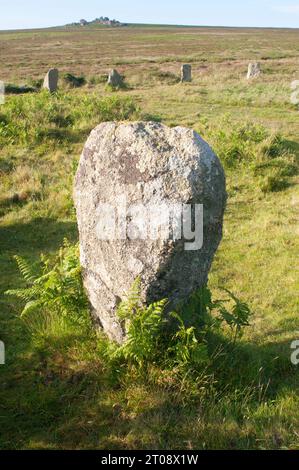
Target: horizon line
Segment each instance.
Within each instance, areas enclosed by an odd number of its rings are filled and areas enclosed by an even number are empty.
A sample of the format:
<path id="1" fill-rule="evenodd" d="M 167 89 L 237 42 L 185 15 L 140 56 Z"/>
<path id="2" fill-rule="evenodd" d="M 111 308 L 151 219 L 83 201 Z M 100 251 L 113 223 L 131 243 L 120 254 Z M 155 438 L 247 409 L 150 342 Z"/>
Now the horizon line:
<path id="1" fill-rule="evenodd" d="M 124 27 L 135 26 L 169 27 L 204 28 L 219 28 L 242 29 L 286 29 L 299 30 L 299 25 L 298 27 L 290 26 L 244 26 L 222 25 L 187 24 L 165 23 L 144 23 L 120 22 L 122 26 L 115 26 L 103 25 L 99 26 L 99 29 L 116 29 Z M 53 26 L 38 27 L 28 28 L 17 28 L 1 29 L 0 33 L 6 32 L 31 31 L 50 30 L 48 29 L 68 28 L 77 27 L 77 25 L 70 23 L 66 24 Z M 84 26 L 80 26 L 78 25 L 82 30 L 87 29 L 89 25 Z"/>

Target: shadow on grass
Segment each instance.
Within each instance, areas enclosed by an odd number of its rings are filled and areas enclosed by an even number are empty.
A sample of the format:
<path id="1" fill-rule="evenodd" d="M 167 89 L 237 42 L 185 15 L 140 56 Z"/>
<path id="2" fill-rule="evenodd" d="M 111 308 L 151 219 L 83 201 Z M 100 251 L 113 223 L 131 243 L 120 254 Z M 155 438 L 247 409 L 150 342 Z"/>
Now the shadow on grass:
<path id="1" fill-rule="evenodd" d="M 13 195 L 13 196 L 0 199 L 0 217 L 2 217 L 7 213 L 13 210 L 18 206 L 19 207 L 23 207 L 27 202 L 26 200 L 22 200 L 19 196 L 18 194 Z"/>
<path id="2" fill-rule="evenodd" d="M 274 400 L 283 389 L 296 392 L 296 371 L 290 360 L 290 345 L 288 341 L 264 344 L 241 343 L 234 347 L 219 336 L 211 338 L 211 353 L 221 347 L 227 354 L 214 361 L 213 371 L 217 380 L 215 394 L 204 401 L 192 401 L 186 404 L 170 388 L 150 384 L 133 376 L 130 384 L 111 379 L 109 365 L 97 351 L 96 340 L 86 330 L 71 328 L 60 334 L 45 335 L 33 344 L 24 324 L 18 320 L 17 313 L 21 310 L 17 307 L 14 315 L 12 307 L 5 298 L 1 303 L 1 328 L 7 348 L 7 364 L 1 369 L 0 398 L 0 425 L 2 432 L 0 448 L 45 448 L 54 449 L 65 448 L 140 449 L 211 448 L 253 448 L 258 446 L 255 426 L 253 420 L 253 430 L 246 434 L 241 427 L 247 425 L 248 409 L 256 409 L 262 402 Z M 11 255 L 18 254 L 36 262 L 41 252 L 56 251 L 66 236 L 71 242 L 77 239 L 77 230 L 75 222 L 64 222 L 41 218 L 24 224 L 19 223 L 0 228 L 1 291 L 18 286 L 21 280 Z M 249 398 L 236 394 L 236 390 L 248 390 Z M 263 424 L 271 434 L 272 424 L 265 418 Z M 280 440 L 276 446 L 274 435 L 273 447 L 280 447 Z M 282 417 L 288 427 L 288 417 Z M 232 431 L 231 422 L 236 423 Z"/>
<path id="3" fill-rule="evenodd" d="M 282 142 L 286 150 L 288 150 L 295 153 L 299 156 L 299 143 L 295 141 L 292 141 L 284 138 Z"/>
<path id="4" fill-rule="evenodd" d="M 63 222 L 48 218 L 36 218 L 27 223 L 17 223 L 4 226 L 0 226 L 0 322 L 1 340 L 5 342 L 9 362 L 9 356 L 13 360 L 21 354 L 25 354 L 29 347 L 30 347 L 23 323 L 19 319 L 19 315 L 21 307 L 18 301 L 5 296 L 4 292 L 9 289 L 19 288 L 23 283 L 15 261 L 13 257 L 16 255 L 22 256 L 33 263 L 38 261 L 42 252 L 47 253 L 57 250 L 61 245 L 64 238 L 68 238 L 71 242 L 77 240 L 77 227 L 75 222 Z"/>
<path id="5" fill-rule="evenodd" d="M 107 374 L 107 364 L 96 354 L 83 361 L 76 361 L 71 352 L 84 342 L 87 348 L 92 349 L 90 338 L 73 334 L 63 338 L 48 338 L 27 357 L 20 357 L 17 370 L 10 370 L 4 384 L 0 387 L 2 437 L 0 441 L 0 448 L 93 449 L 171 449 L 180 448 L 187 449 L 218 448 L 235 449 L 258 448 L 258 433 L 253 420 L 248 432 L 248 413 L 267 401 L 272 402 L 281 389 L 287 387 L 292 388 L 286 379 L 292 375 L 289 364 L 281 359 L 274 361 L 280 350 L 285 351 L 289 346 L 285 343 L 261 347 L 246 345 L 235 349 L 236 356 L 219 362 L 220 371 L 214 370 L 221 393 L 203 400 L 186 403 L 174 394 L 173 390 L 148 384 L 133 377 L 132 382 L 125 387 L 117 383 L 111 384 Z M 279 448 L 284 442 L 277 442 L 270 420 L 266 418 L 259 418 L 259 427 L 269 432 L 272 448 Z M 288 417 L 283 417 L 284 426 L 288 426 Z M 243 388 L 247 389 L 248 397 L 241 394 Z M 259 372 L 260 367 L 264 367 L 263 378 Z M 251 394 L 251 390 L 255 385 L 258 391 Z M 276 379 L 268 386 L 268 378 L 272 379 Z M 262 388 L 263 382 L 267 387 Z"/>
<path id="6" fill-rule="evenodd" d="M 49 252 L 58 249 L 65 237 L 72 241 L 77 240 L 77 226 L 75 222 L 69 221 L 64 222 L 49 218 L 36 218 L 27 223 L 17 223 L 0 227 L 0 243 L 2 255 L 16 255 L 33 257 L 37 258 L 41 252 Z M 1 266 L 0 270 L 4 269 L 3 275 L 5 276 L 5 267 Z M 11 260 L 12 264 L 15 261 Z"/>
<path id="7" fill-rule="evenodd" d="M 26 354 L 19 355 L 16 362 L 10 364 L 0 388 L 0 422 L 3 431 L 0 443 L 0 448 L 24 448 L 75 449 L 164 449 L 187 448 L 221 448 L 234 449 L 258 447 L 257 436 L 254 419 L 247 433 L 249 410 L 255 411 L 261 403 L 272 403 L 282 390 L 295 390 L 296 372 L 289 359 L 289 345 L 287 341 L 260 346 L 243 342 L 234 347 L 219 337 L 214 338 L 214 347 L 223 346 L 228 354 L 224 357 L 220 356 L 213 366 L 216 382 L 213 393 L 204 399 L 197 399 L 185 402 L 184 398 L 176 395 L 177 390 L 150 383 L 133 375 L 128 384 L 114 378 L 111 382 L 110 366 L 97 351 L 95 339 L 86 332 L 72 329 L 64 336 L 45 336 Z M 281 442 L 276 443 L 271 421 L 267 417 L 259 419 L 259 426 L 269 432 L 272 448 L 280 448 Z M 290 416 L 283 416 L 283 423 L 287 428 Z"/>
<path id="8" fill-rule="evenodd" d="M 210 351 L 211 355 L 216 357 L 213 363 L 213 370 L 219 385 L 224 389 L 233 391 L 235 389 L 252 389 L 256 399 L 264 397 L 274 399 L 279 394 L 280 390 L 288 388 L 295 391 L 296 386 L 299 385 L 297 368 L 291 362 L 291 342 L 287 339 L 279 342 L 275 341 L 259 345 L 255 343 L 239 342 L 235 346 L 225 340 L 221 337 L 214 337 L 211 342 Z"/>
<path id="9" fill-rule="evenodd" d="M 5 87 L 5 92 L 8 94 L 19 94 L 34 93 L 38 91 L 38 89 L 27 85 L 22 86 L 11 84 L 7 84 Z"/>

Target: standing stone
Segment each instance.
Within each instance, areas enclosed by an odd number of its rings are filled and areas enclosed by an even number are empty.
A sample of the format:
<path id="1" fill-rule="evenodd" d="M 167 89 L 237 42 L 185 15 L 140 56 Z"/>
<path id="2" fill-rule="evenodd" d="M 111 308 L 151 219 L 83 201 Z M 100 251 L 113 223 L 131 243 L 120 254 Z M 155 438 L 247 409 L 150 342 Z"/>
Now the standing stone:
<path id="1" fill-rule="evenodd" d="M 56 91 L 57 90 L 58 80 L 58 70 L 55 68 L 53 68 L 48 71 L 44 79 L 43 88 L 48 90 L 51 93 Z"/>
<path id="2" fill-rule="evenodd" d="M 124 123 L 107 122 L 99 125 L 91 133 L 85 145 L 76 175 L 74 193 L 80 240 L 80 255 L 84 284 L 92 307 L 93 315 L 110 338 L 120 343 L 124 340 L 126 332 L 116 313 L 117 306 L 129 291 L 135 279 L 139 276 L 141 281 L 142 300 L 147 303 L 168 298 L 171 306 L 187 299 L 192 292 L 206 284 L 213 257 L 222 238 L 223 216 L 226 202 L 225 175 L 219 160 L 207 143 L 193 130 L 181 127 L 170 128 L 159 123 L 150 122 Z M 158 240 L 154 235 L 157 209 L 163 208 L 160 215 L 165 218 L 166 207 L 179 207 L 183 204 L 203 204 L 203 245 L 191 251 L 184 238 L 180 237 L 172 227 L 172 236 L 163 235 Z M 164 228 L 169 229 L 168 217 Z M 153 218 L 149 219 L 149 214 L 154 214 Z"/>
<path id="3" fill-rule="evenodd" d="M 256 63 L 249 63 L 248 68 L 247 79 L 255 78 L 259 76 L 261 73 L 261 66 L 259 62 L 254 62 Z"/>
<path id="4" fill-rule="evenodd" d="M 123 86 L 123 79 L 121 75 L 114 69 L 112 69 L 109 74 L 108 79 L 108 85 L 110 85 L 113 87 L 119 87 Z"/>
<path id="5" fill-rule="evenodd" d="M 181 68 L 181 82 L 191 82 L 192 78 L 192 69 L 191 65 L 187 64 L 183 64 Z"/>

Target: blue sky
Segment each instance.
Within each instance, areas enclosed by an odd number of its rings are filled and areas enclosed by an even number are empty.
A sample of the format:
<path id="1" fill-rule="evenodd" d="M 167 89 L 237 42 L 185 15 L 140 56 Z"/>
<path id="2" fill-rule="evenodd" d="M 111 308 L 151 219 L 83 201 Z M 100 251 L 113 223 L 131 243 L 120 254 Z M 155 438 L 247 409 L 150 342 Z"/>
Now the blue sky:
<path id="1" fill-rule="evenodd" d="M 10 29 L 54 26 L 69 23 L 83 18 L 90 20 L 100 16 L 107 16 L 125 22 L 132 22 L 203 25 L 288 27 L 299 27 L 299 0 L 248 0 L 244 3 L 239 0 L 139 0 L 115 0 L 111 1 L 93 0 L 0 0 L 0 29 Z"/>

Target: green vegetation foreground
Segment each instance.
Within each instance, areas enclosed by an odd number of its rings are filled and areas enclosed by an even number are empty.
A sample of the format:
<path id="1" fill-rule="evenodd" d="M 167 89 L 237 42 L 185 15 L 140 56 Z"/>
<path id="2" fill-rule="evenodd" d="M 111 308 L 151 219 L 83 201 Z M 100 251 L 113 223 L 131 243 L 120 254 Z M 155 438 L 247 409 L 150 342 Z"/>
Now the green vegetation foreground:
<path id="1" fill-rule="evenodd" d="M 188 34 L 196 34 L 206 63 L 194 56 L 194 81 L 190 84 L 177 84 L 177 63 L 165 60 L 161 54 L 147 70 L 144 64 L 136 71 L 124 64 L 127 88 L 113 93 L 85 69 L 69 68 L 68 72 L 84 75 L 79 88 L 69 89 L 65 84 L 53 97 L 44 92 L 9 97 L 0 109 L 0 271 L 0 308 L 1 340 L 6 344 L 6 365 L 0 367 L 0 448 L 9 448 L 194 449 L 299 448 L 298 366 L 291 364 L 291 341 L 299 339 L 297 262 L 298 258 L 298 187 L 299 123 L 298 106 L 290 104 L 290 83 L 297 78 L 298 54 L 291 36 L 296 32 L 263 32 L 263 40 L 246 32 L 246 48 L 235 51 L 229 31 L 217 30 L 225 36 L 224 43 L 202 31 L 192 29 Z M 82 146 L 90 130 L 100 121 L 128 119 L 161 120 L 169 125 L 185 125 L 195 128 L 214 148 L 226 169 L 229 198 L 225 218 L 224 237 L 211 271 L 208 290 L 191 304 L 193 310 L 212 314 L 196 332 L 183 326 L 167 346 L 167 355 L 153 348 L 148 336 L 143 343 L 132 328 L 132 335 L 140 346 L 118 351 L 92 329 L 81 284 L 77 253 L 77 231 L 72 199 L 72 184 Z M 139 312 L 138 321 L 149 321 L 157 344 L 167 344 L 159 334 L 156 315 L 162 305 L 151 311 L 140 310 L 135 294 L 121 314 L 127 315 L 133 310 Z M 249 83 L 244 79 L 247 59 L 260 49 L 264 48 L 263 77 Z M 183 29 L 168 28 L 157 31 L 161 51 L 168 50 L 176 33 L 183 42 L 191 39 Z M 143 52 L 152 29 L 130 31 Z M 248 314 L 247 303 L 252 315 L 237 328 L 228 315 Z M 14 33 L 26 48 L 33 33 Z M 24 300 L 3 294 L 13 288 Z M 270 43 L 280 34 L 279 52 Z M 19 259 L 20 275 L 13 255 L 21 256 L 27 263 Z M 223 310 L 217 299 L 230 299 Z M 46 274 L 37 284 L 41 288 L 32 290 L 32 284 Z M 224 291 L 223 287 L 231 291 L 241 304 Z M 60 33 L 51 32 L 54 41 L 59 41 Z M 215 56 L 208 53 L 214 39 Z M 86 41 L 97 32 L 86 32 Z M 59 252 L 65 238 L 70 241 Z M 18 84 L 11 72 L 8 79 Z M 22 78 L 17 66 L 13 71 Z M 26 303 L 27 311 L 20 317 Z M 114 32 L 125 35 L 127 30 Z"/>

